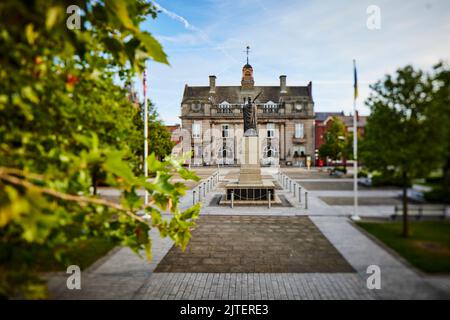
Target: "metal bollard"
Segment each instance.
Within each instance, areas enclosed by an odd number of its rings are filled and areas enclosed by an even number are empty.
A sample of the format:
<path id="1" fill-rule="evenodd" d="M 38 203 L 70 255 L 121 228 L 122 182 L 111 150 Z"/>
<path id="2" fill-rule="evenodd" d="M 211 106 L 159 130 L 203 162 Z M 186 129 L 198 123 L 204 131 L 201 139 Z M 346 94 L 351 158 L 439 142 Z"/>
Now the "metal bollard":
<path id="1" fill-rule="evenodd" d="M 231 208 L 234 208 L 234 191 L 232 191 L 231 194 Z"/>
<path id="2" fill-rule="evenodd" d="M 299 185 L 299 203 L 301 203 L 301 189 L 302 189 Z"/>
<path id="3" fill-rule="evenodd" d="M 270 210 L 271 206 L 271 193 L 272 192 L 268 191 L 268 207 Z"/>
<path id="4" fill-rule="evenodd" d="M 195 205 L 196 201 L 195 196 L 196 198 L 196 192 L 197 191 L 193 190 L 193 205 Z"/>
<path id="5" fill-rule="evenodd" d="M 199 188 L 199 201 L 201 201 L 202 188 L 201 185 L 197 188 Z"/>
<path id="6" fill-rule="evenodd" d="M 292 180 L 290 180 L 289 183 L 289 192 L 291 192 L 292 182 Z"/>
<path id="7" fill-rule="evenodd" d="M 296 195 L 296 184 L 294 181 L 293 186 L 293 196 L 295 199 Z"/>
<path id="8" fill-rule="evenodd" d="M 308 193 L 306 190 L 305 195 L 305 209 L 308 209 Z"/>
<path id="9" fill-rule="evenodd" d="M 203 196 L 206 197 L 206 184 L 204 181 L 203 186 L 204 186 L 203 191 Z"/>

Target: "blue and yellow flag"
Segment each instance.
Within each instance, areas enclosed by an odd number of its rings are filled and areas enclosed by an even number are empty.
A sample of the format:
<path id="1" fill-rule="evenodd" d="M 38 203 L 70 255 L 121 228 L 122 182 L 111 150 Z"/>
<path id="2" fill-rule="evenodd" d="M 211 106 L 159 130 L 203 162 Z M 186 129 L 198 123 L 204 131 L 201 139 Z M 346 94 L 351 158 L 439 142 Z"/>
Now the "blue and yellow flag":
<path id="1" fill-rule="evenodd" d="M 354 99 L 356 100 L 358 96 L 358 90 L 357 75 L 356 64 L 355 60 L 353 60 L 354 72 Z"/>

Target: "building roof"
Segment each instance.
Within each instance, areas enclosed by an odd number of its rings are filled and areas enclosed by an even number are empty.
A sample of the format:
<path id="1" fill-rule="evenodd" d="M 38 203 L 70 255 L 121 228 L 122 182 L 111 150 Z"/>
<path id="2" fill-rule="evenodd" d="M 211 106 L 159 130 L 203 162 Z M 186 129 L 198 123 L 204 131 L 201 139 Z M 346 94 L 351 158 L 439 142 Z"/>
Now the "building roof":
<path id="1" fill-rule="evenodd" d="M 346 127 L 350 127 L 353 126 L 353 116 L 340 116 L 338 117 L 342 120 Z M 358 116 L 357 126 L 360 127 L 365 127 L 366 125 L 367 120 L 367 116 Z"/>
<path id="2" fill-rule="evenodd" d="M 340 112 L 315 112 L 315 119 L 321 121 L 325 121 L 328 117 L 339 116 L 344 116 L 344 112 L 342 111 Z"/>
<path id="3" fill-rule="evenodd" d="M 242 95 L 241 86 L 215 86 L 215 94 L 210 94 L 210 86 L 187 86 L 186 84 L 183 96 L 183 103 L 185 100 L 206 99 L 213 95 L 217 104 L 227 100 L 230 103 L 234 103 L 243 102 L 238 98 Z M 254 86 L 253 92 L 259 93 L 262 89 L 263 92 L 256 101 L 261 103 L 265 103 L 269 101 L 278 102 L 281 96 L 300 96 L 311 97 L 310 86 L 286 86 L 286 93 L 281 94 L 280 86 Z"/>
<path id="4" fill-rule="evenodd" d="M 172 133 L 176 130 L 180 128 L 180 125 L 179 124 L 175 124 L 173 125 L 165 125 L 166 129 L 170 132 Z"/>

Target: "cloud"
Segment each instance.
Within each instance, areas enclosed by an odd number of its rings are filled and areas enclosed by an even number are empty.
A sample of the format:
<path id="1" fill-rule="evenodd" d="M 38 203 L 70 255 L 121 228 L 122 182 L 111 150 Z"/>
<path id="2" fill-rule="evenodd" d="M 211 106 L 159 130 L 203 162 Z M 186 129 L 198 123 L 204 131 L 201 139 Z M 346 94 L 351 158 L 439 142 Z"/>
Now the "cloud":
<path id="1" fill-rule="evenodd" d="M 151 1 L 151 3 L 155 6 L 157 10 L 161 11 L 162 13 L 175 20 L 182 23 L 186 29 L 196 31 L 198 31 L 198 29 L 193 25 L 185 18 L 161 6 L 161 5 L 154 1 Z"/>

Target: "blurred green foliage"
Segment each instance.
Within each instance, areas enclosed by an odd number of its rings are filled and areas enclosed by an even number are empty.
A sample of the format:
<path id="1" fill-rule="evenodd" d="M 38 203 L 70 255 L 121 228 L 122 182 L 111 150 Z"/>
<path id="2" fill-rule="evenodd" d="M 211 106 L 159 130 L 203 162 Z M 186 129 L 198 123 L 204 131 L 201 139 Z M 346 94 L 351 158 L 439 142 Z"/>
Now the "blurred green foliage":
<path id="1" fill-rule="evenodd" d="M 171 183 L 172 174 L 178 174 L 184 178 L 198 180 L 196 176 L 181 166 L 180 159 L 168 158 L 161 163 L 158 155 L 152 154 L 148 159 L 149 170 L 154 179 L 148 181 L 140 174 L 142 138 L 139 107 L 129 99 L 128 94 L 118 83 L 129 84 L 134 74 L 142 72 L 147 59 L 167 64 L 167 58 L 160 44 L 147 32 L 141 30 L 140 23 L 148 16 L 156 17 L 156 10 L 152 5 L 139 0 L 89 1 L 38 0 L 32 1 L 5 0 L 0 3 L 0 259 L 0 297 L 46 298 L 46 284 L 33 272 L 38 255 L 50 253 L 57 263 L 68 263 L 68 253 L 81 242 L 94 238 L 101 238 L 128 246 L 138 253 L 144 249 L 151 259 L 151 240 L 148 233 L 151 227 L 159 229 L 161 235 L 171 237 L 175 243 L 183 248 L 187 245 L 195 219 L 199 213 L 200 204 L 181 212 L 179 202 L 186 189 L 184 183 Z M 107 184 L 121 191 L 120 204 L 93 196 L 96 177 L 101 174 Z M 80 7 L 80 29 L 69 29 L 66 24 L 68 17 L 66 10 L 71 4 Z M 145 207 L 136 190 L 146 188 L 150 195 L 150 205 Z M 136 212 L 146 210 L 150 218 L 146 219 Z M 163 219 L 162 212 L 171 213 L 171 219 Z"/>

